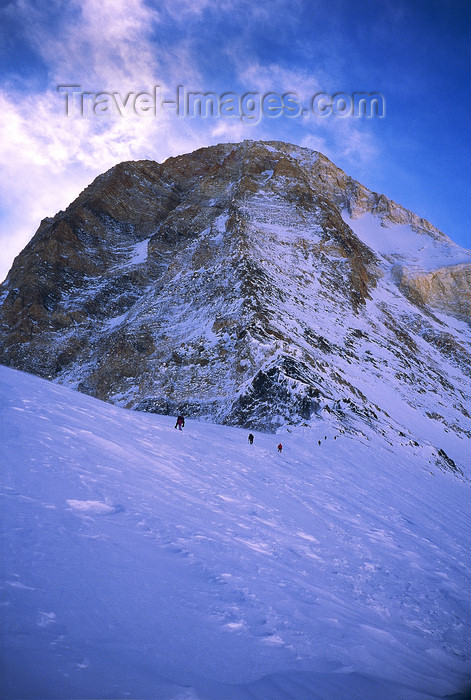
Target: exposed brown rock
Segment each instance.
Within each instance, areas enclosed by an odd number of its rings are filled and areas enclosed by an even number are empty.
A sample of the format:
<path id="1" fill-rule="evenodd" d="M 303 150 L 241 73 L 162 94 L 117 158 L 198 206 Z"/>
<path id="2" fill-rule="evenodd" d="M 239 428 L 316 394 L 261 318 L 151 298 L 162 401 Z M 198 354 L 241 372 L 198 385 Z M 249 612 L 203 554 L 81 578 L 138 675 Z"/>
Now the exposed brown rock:
<path id="1" fill-rule="evenodd" d="M 416 294 L 421 302 L 443 312 L 452 314 L 465 320 L 471 320 L 471 263 L 438 268 L 427 272 L 401 269 L 399 275 L 400 283 Z"/>

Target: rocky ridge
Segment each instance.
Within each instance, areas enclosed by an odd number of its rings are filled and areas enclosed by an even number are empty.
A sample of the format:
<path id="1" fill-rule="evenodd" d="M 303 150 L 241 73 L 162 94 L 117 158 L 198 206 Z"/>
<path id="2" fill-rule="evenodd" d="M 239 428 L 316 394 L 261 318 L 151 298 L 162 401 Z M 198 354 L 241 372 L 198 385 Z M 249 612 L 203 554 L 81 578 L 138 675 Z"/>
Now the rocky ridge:
<path id="1" fill-rule="evenodd" d="M 458 440 L 470 437 L 471 353 L 469 322 L 471 315 L 471 251 L 460 248 L 428 222 L 383 196 L 369 191 L 319 153 L 276 141 L 217 145 L 159 163 L 145 161 L 121 163 L 99 177 L 64 211 L 42 222 L 36 234 L 16 260 L 0 291 L 0 362 L 51 379 L 124 407 L 167 413 L 182 411 L 193 417 L 267 430 L 327 418 L 344 427 L 368 423 L 383 431 L 412 422 L 420 426 L 422 439 L 432 440 L 438 426 Z M 414 442 L 411 429 L 403 434 Z"/>

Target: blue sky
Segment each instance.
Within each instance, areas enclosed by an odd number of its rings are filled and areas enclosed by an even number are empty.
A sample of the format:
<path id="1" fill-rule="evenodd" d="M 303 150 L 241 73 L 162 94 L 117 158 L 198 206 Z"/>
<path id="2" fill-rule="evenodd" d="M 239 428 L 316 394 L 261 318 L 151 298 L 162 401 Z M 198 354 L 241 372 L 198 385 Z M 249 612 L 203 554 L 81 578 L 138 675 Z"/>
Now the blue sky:
<path id="1" fill-rule="evenodd" d="M 0 9 L 0 277 L 4 278 L 14 257 L 33 235 L 41 219 L 66 207 L 95 176 L 122 160 L 148 158 L 158 160 L 223 141 L 239 141 L 244 139 L 283 140 L 319 150 L 370 189 L 383 193 L 432 222 L 459 244 L 471 247 L 469 216 L 471 185 L 469 174 L 471 94 L 468 86 L 471 63 L 471 6 L 468 0 L 363 0 L 357 3 L 345 0 L 146 0 L 3 0 Z M 380 93 L 387 107 L 383 118 L 331 115 L 264 115 L 253 124 L 236 116 L 192 117 L 178 116 L 172 108 L 160 109 L 159 115 L 99 109 L 93 101 L 88 117 L 79 115 L 76 105 L 67 117 L 64 94 L 57 89 L 59 85 L 80 85 L 83 92 L 128 94 L 149 93 L 159 84 L 164 99 L 173 100 L 179 85 L 187 91 L 263 95 L 293 93 L 308 108 L 314 94 Z"/>

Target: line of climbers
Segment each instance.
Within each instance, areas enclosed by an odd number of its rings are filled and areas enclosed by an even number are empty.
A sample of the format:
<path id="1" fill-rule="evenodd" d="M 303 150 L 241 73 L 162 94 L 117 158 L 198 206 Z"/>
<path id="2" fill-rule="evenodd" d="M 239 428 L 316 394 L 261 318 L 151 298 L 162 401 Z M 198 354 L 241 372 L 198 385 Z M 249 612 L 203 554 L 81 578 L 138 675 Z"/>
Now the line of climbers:
<path id="1" fill-rule="evenodd" d="M 183 416 L 179 414 L 175 425 L 175 429 L 179 429 L 181 431 L 185 425 L 185 421 Z M 251 446 L 254 441 L 254 435 L 250 432 L 248 436 L 248 441 Z M 279 453 L 282 453 L 283 446 L 281 442 L 280 442 L 277 447 Z M 318 445 L 321 446 L 321 440 L 318 440 Z M 323 440 L 327 440 L 327 436 L 325 436 Z M 334 436 L 334 440 L 337 439 L 337 436 Z"/>

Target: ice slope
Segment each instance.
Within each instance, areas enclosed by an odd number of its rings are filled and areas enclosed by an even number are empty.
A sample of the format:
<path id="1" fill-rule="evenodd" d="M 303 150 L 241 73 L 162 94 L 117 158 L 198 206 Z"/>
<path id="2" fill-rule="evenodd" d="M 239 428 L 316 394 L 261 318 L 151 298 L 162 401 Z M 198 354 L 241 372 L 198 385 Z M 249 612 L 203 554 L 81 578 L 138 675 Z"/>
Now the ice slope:
<path id="1" fill-rule="evenodd" d="M 397 262 L 413 267 L 418 267 L 424 270 L 432 270 L 440 267 L 471 263 L 471 251 L 458 245 L 442 234 L 442 237 L 431 235 L 423 231 L 415 229 L 410 224 L 398 224 L 385 226 L 379 218 L 371 213 L 366 213 L 359 217 L 351 218 L 347 211 L 343 211 L 342 218 L 352 229 L 361 241 L 367 245 L 379 255 L 384 257 L 392 262 Z"/>
<path id="2" fill-rule="evenodd" d="M 180 433 L 170 417 L 130 412 L 8 368 L 0 368 L 2 565 L 0 578 L 2 663 L 0 689 L 1 698 L 164 698 L 207 699 L 411 700 L 441 698 L 461 692 L 471 676 L 471 506 L 469 481 L 435 466 L 405 445 L 384 443 L 377 433 L 338 433 L 326 420 L 279 435 L 256 433 L 253 447 L 247 444 L 247 431 L 190 421 Z M 275 447 L 282 439 L 282 455 Z"/>

